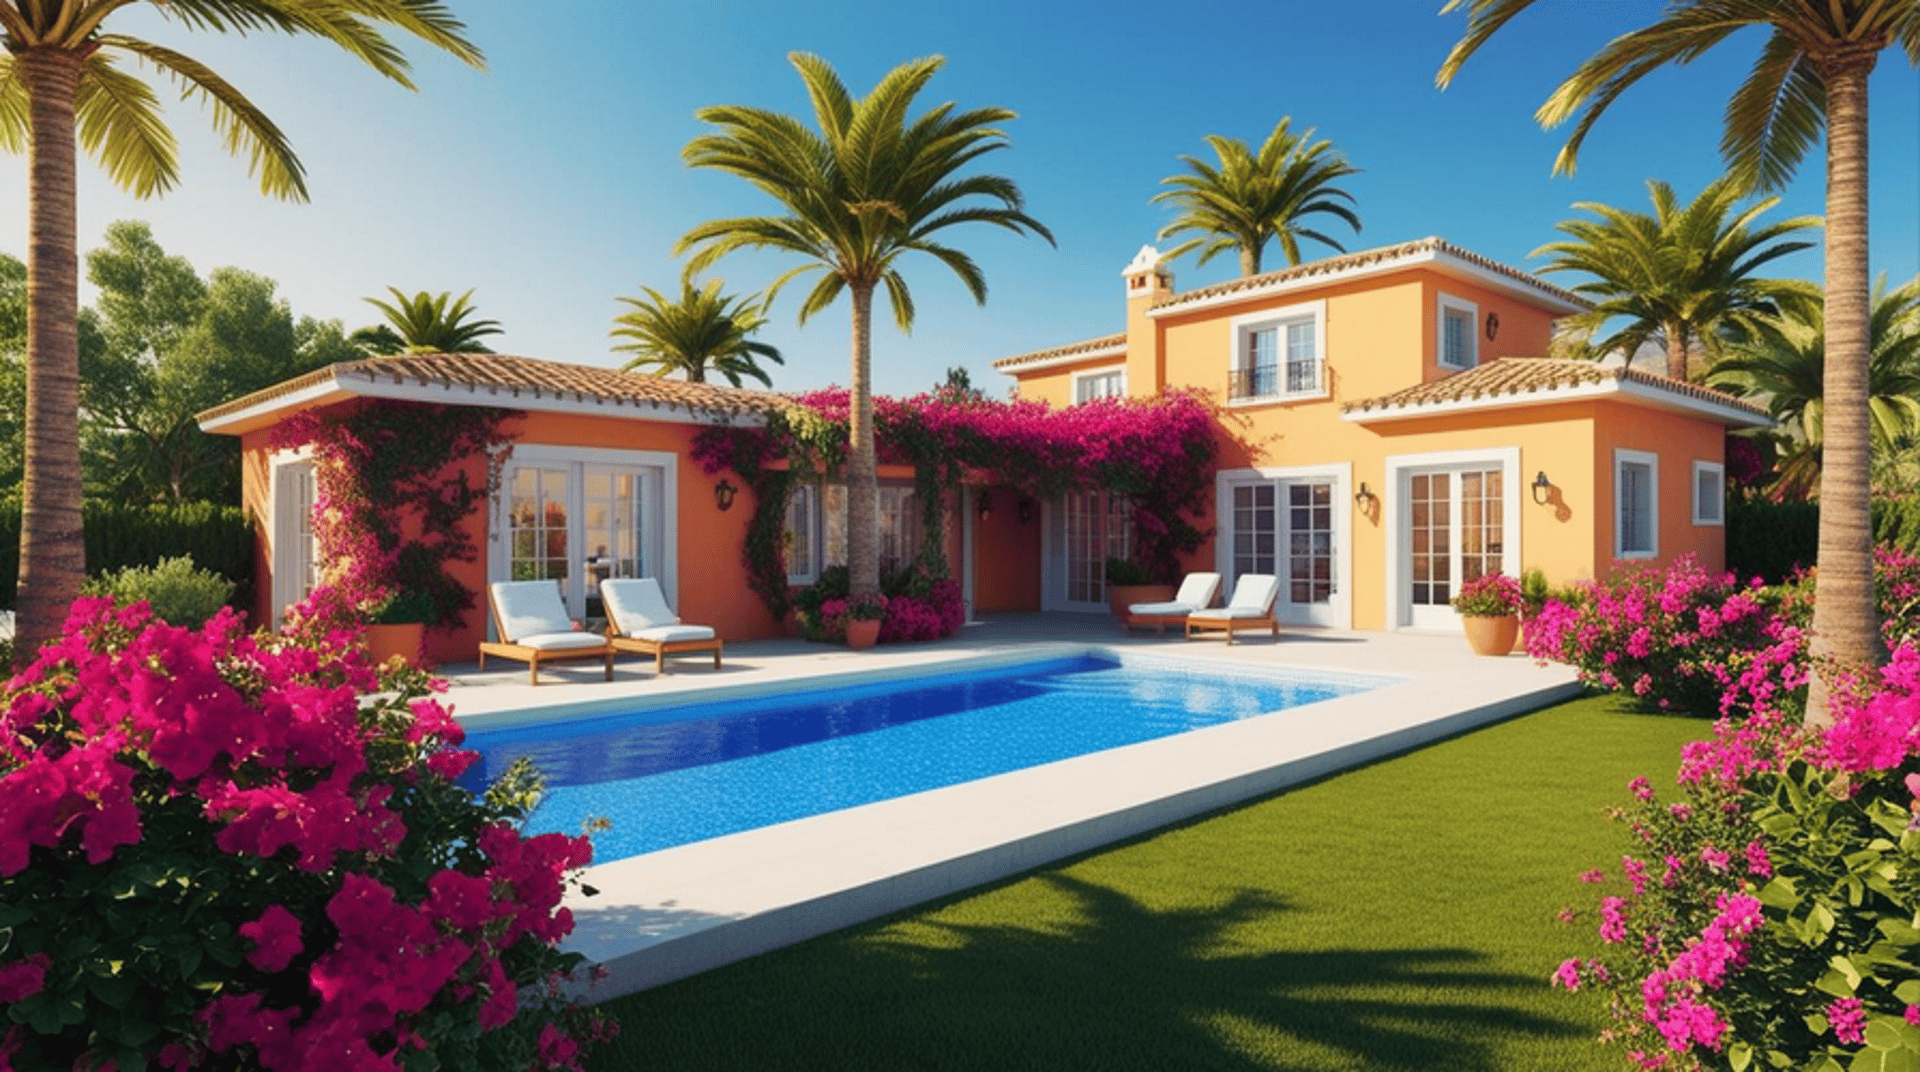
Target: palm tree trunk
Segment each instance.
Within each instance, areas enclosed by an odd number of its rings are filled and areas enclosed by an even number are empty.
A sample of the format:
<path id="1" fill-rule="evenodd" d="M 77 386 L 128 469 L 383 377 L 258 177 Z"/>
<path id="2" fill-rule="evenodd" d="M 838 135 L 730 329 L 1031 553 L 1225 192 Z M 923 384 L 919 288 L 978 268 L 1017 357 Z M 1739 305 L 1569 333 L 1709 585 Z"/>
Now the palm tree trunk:
<path id="1" fill-rule="evenodd" d="M 1689 339 L 1686 327 L 1683 323 L 1673 322 L 1663 326 L 1666 348 L 1666 375 L 1670 378 L 1686 382 L 1689 378 Z"/>
<path id="2" fill-rule="evenodd" d="M 1811 648 L 1816 669 L 1805 720 L 1810 726 L 1831 723 L 1832 664 L 1857 667 L 1875 666 L 1886 659 L 1873 592 L 1872 536 L 1869 510 L 1870 442 L 1868 434 L 1869 310 L 1868 271 L 1868 80 L 1879 45 L 1823 57 L 1816 61 L 1827 90 L 1828 124 L 1825 277 L 1824 434 L 1821 475 L 1817 572 Z"/>
<path id="3" fill-rule="evenodd" d="M 871 390 L 871 340 L 872 284 L 851 286 L 853 313 L 851 387 L 849 426 L 850 443 L 847 470 L 847 530 L 850 591 L 854 596 L 879 592 L 877 471 Z"/>
<path id="4" fill-rule="evenodd" d="M 1243 278 L 1260 274 L 1262 266 L 1261 248 L 1257 245 L 1242 244 L 1239 250 L 1239 257 L 1241 274 Z"/>
<path id="5" fill-rule="evenodd" d="M 79 383 L 77 353 L 78 278 L 76 224 L 74 100 L 84 54 L 60 49 L 25 49 L 13 57 L 14 70 L 28 96 L 31 133 L 29 173 L 30 224 L 28 270 L 27 379 L 23 504 L 15 657 L 24 662 L 58 634 L 85 578 L 80 457 L 77 426 Z"/>

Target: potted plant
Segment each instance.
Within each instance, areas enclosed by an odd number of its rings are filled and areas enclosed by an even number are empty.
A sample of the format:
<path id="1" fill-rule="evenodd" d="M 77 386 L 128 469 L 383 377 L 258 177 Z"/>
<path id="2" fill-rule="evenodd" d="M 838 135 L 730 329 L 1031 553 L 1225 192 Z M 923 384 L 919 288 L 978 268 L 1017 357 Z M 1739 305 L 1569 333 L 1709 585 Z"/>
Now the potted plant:
<path id="1" fill-rule="evenodd" d="M 881 622 L 886 617 L 888 601 L 886 596 L 875 594 L 849 596 L 845 602 L 846 635 L 848 647 L 855 650 L 864 650 L 872 647 L 877 643 Z"/>
<path id="2" fill-rule="evenodd" d="M 395 591 L 372 613 L 365 637 L 365 643 L 373 663 L 382 664 L 396 656 L 417 667 L 423 667 L 423 644 L 427 625 L 436 620 L 436 607 L 431 594 L 418 591 Z"/>
<path id="3" fill-rule="evenodd" d="M 1123 624 L 1128 618 L 1128 608 L 1134 603 L 1163 602 L 1172 599 L 1176 591 L 1175 585 L 1149 583 L 1149 574 L 1145 567 L 1129 559 L 1111 556 L 1105 563 L 1106 588 L 1111 615 Z"/>
<path id="4" fill-rule="evenodd" d="M 1451 601 L 1452 608 L 1461 615 L 1464 629 L 1470 645 L 1477 655 L 1504 656 L 1511 652 L 1517 641 L 1523 597 L 1520 582 L 1496 570 L 1467 582 Z"/>

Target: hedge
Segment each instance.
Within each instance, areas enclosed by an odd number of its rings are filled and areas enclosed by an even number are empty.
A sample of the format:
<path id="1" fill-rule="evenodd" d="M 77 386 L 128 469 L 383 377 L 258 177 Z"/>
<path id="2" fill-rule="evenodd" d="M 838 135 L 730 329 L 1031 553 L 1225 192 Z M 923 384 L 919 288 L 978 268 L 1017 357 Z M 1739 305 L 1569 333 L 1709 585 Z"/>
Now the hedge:
<path id="1" fill-rule="evenodd" d="M 1801 566 L 1811 566 L 1817 558 L 1819 510 L 1816 502 L 1777 503 L 1756 501 L 1728 503 L 1726 549 L 1728 569 L 1743 579 L 1757 575 L 1769 583 L 1779 583 Z M 1920 495 L 1897 499 L 1875 499 L 1870 506 L 1875 541 L 1920 553 Z"/>
<path id="2" fill-rule="evenodd" d="M 232 605 L 241 609 L 252 608 L 254 595 L 253 558 L 254 533 L 245 511 L 238 506 L 201 502 L 172 505 L 130 505 L 108 501 L 88 500 L 82 509 L 89 576 L 131 566 L 151 566 L 166 558 L 190 554 L 196 566 L 219 574 L 236 584 Z M 0 609 L 14 608 L 18 578 L 21 510 L 17 496 L 0 502 Z"/>

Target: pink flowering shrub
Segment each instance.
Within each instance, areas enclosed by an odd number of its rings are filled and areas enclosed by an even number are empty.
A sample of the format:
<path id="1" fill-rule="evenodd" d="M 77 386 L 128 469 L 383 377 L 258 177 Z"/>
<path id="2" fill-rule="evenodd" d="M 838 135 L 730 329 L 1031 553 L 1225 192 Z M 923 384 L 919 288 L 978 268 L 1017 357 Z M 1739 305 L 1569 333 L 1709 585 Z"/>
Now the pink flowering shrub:
<path id="1" fill-rule="evenodd" d="M 1633 802 L 1615 813 L 1632 831 L 1634 846 L 1602 883 L 1597 911 L 1590 919 L 1599 945 L 1594 955 L 1568 959 L 1552 976 L 1558 986 L 1604 990 L 1611 1025 L 1602 1038 L 1620 1045 L 1632 1066 L 1644 1069 L 1880 1069 L 1920 1067 L 1920 795 L 1920 647 L 1902 643 L 1888 666 L 1837 697 L 1834 722 L 1823 729 L 1802 728 L 1785 687 L 1768 692 L 1753 679 L 1786 672 L 1790 639 L 1769 649 L 1776 661 L 1751 663 L 1709 739 L 1685 746 L 1673 794 L 1664 797 L 1644 778 L 1630 784 Z M 1791 671 L 1804 680 L 1804 661 Z"/>
<path id="2" fill-rule="evenodd" d="M 1666 568 L 1624 571 L 1605 581 L 1580 584 L 1581 598 L 1573 603 L 1553 599 L 1527 624 L 1526 645 L 1529 656 L 1574 665 L 1583 681 L 1603 689 L 1628 692 L 1657 708 L 1704 713 L 1718 711 L 1723 694 L 1738 678 L 1755 654 L 1781 641 L 1786 624 L 1767 608 L 1758 589 L 1740 589 L 1731 575 L 1710 575 L 1688 554 Z"/>
<path id="3" fill-rule="evenodd" d="M 1890 648 L 1904 641 L 1920 640 L 1920 555 L 1900 547 L 1877 545 L 1874 549 L 1874 594 L 1882 625 L 1883 636 Z M 1810 627 L 1812 617 L 1815 570 L 1804 570 L 1791 577 L 1784 588 L 1780 612 L 1793 624 L 1803 629 Z"/>
<path id="4" fill-rule="evenodd" d="M 289 635 L 246 634 L 230 611 L 194 631 L 155 621 L 143 603 L 117 610 L 104 598 L 77 601 L 64 634 L 0 692 L 0 1069 L 141 1068 L 387 1069 L 580 1069 L 583 1044 L 607 1036 L 599 1020 L 559 1000 L 557 979 L 580 959 L 555 947 L 573 926 L 561 896 L 592 853 L 584 838 L 520 835 L 516 825 L 538 790 L 532 774 L 517 770 L 478 799 L 453 783 L 475 757 L 457 749 L 464 735 L 421 673 L 397 666 L 376 675 L 351 633 L 329 627 L 324 590 Z"/>

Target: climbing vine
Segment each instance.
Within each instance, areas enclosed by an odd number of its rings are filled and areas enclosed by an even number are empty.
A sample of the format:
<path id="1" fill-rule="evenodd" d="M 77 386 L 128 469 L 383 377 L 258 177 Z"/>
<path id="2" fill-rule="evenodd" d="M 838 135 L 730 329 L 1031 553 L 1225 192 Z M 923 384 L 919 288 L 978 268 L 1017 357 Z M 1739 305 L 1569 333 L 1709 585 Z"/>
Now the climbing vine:
<path id="1" fill-rule="evenodd" d="M 269 445 L 277 449 L 311 446 L 315 463 L 316 499 L 313 509 L 314 534 L 331 585 L 355 612 L 370 616 L 394 598 L 422 598 L 431 605 L 429 624 L 446 629 L 463 629 L 475 595 L 446 572 L 448 562 L 476 560 L 480 550 L 467 520 L 490 499 L 512 440 L 499 430 L 517 411 L 488 407 L 453 406 L 372 399 L 350 412 L 323 415 L 310 411 L 295 415 L 277 428 Z M 451 463 L 483 453 L 488 455 L 487 482 L 476 486 L 465 469 L 450 470 Z M 405 527 L 409 519 L 419 526 L 416 532 Z"/>
<path id="2" fill-rule="evenodd" d="M 1069 492 L 1102 490 L 1125 497 L 1133 506 L 1135 558 L 1156 578 L 1177 576 L 1180 556 L 1196 550 L 1208 535 L 1194 523 L 1207 509 L 1216 443 L 1217 408 L 1199 391 L 1169 391 L 1150 399 L 1101 399 L 1058 410 L 1038 401 L 998 401 L 962 391 L 944 389 L 907 399 L 875 398 L 876 447 L 880 462 L 913 465 L 925 536 L 917 567 L 930 582 L 946 577 L 944 505 L 965 481 L 1005 483 L 1034 498 L 1049 499 Z M 797 476 L 842 473 L 847 449 L 848 392 L 835 388 L 803 395 L 761 427 L 710 427 L 697 434 L 694 454 L 709 474 L 730 468 L 754 485 L 757 504 L 743 555 L 754 590 L 778 618 L 789 609 L 782 535 L 790 483 Z M 778 488 L 761 489 L 768 472 L 784 477 Z M 787 468 L 767 468 L 783 458 Z"/>

